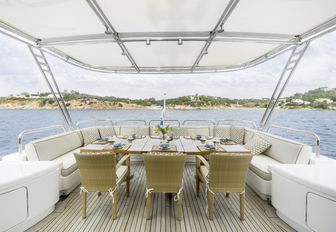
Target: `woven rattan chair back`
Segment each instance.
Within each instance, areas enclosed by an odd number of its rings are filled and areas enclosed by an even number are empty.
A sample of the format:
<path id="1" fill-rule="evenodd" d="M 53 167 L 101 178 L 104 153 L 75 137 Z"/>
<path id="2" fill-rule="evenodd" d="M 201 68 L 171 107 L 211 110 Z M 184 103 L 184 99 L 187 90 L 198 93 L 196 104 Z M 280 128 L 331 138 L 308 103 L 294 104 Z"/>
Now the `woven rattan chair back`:
<path id="1" fill-rule="evenodd" d="M 146 184 L 147 188 L 152 188 L 154 192 L 167 192 L 176 193 L 181 188 L 182 184 L 182 180 L 184 167 L 186 158 L 185 154 L 174 153 L 168 152 L 158 152 L 154 153 L 144 154 L 144 161 L 146 173 Z"/>
<path id="2" fill-rule="evenodd" d="M 115 154 L 110 154 L 112 153 L 107 154 L 87 153 L 82 153 L 78 154 L 75 154 L 75 156 L 79 169 L 82 186 L 89 191 L 92 192 L 98 191 L 105 192 L 110 188 L 114 189 L 116 185 L 116 158 Z"/>
<path id="3" fill-rule="evenodd" d="M 239 192 L 244 190 L 245 186 L 246 176 L 248 169 L 252 156 L 248 153 L 214 153 L 210 155 L 210 164 L 209 177 L 208 175 L 209 181 L 209 186 L 212 191 L 219 192 L 223 191 L 232 192 Z"/>

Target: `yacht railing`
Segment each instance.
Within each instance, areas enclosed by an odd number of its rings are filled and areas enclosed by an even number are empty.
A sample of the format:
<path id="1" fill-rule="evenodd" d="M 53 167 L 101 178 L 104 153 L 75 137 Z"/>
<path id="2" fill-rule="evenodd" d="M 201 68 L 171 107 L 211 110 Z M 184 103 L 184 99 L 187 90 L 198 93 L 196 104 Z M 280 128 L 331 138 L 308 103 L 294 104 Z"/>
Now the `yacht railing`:
<path id="1" fill-rule="evenodd" d="M 109 123 L 109 125 L 113 126 L 114 124 L 114 122 L 112 120 L 108 119 L 91 119 L 87 120 L 81 120 L 77 122 L 76 123 L 76 127 L 79 128 L 80 128 L 81 123 L 82 124 L 96 122 L 105 122 Z"/>
<path id="2" fill-rule="evenodd" d="M 209 126 L 209 124 L 212 125 L 216 125 L 216 123 L 212 120 L 184 120 L 182 124 L 182 125 L 186 125 L 192 122 L 201 123 L 208 123 Z"/>
<path id="3" fill-rule="evenodd" d="M 256 129 L 257 127 L 257 125 L 255 121 L 247 120 L 231 119 L 222 119 L 217 121 L 217 125 L 224 125 L 225 122 L 239 122 L 249 124 L 253 126 L 253 129 Z"/>
<path id="4" fill-rule="evenodd" d="M 270 125 L 267 131 L 270 132 L 272 127 L 273 128 L 274 128 L 286 131 L 294 132 L 298 132 L 302 134 L 310 135 L 310 136 L 315 138 L 315 151 L 316 157 L 320 157 L 320 139 L 318 135 L 312 131 L 299 129 L 292 128 L 280 126 L 272 124 L 273 125 Z"/>
<path id="5" fill-rule="evenodd" d="M 181 124 L 179 120 L 164 120 L 164 123 L 169 125 L 176 124 L 178 126 L 182 125 Z M 160 123 L 160 120 L 150 120 L 148 123 L 149 126 L 156 125 Z"/>
<path id="6" fill-rule="evenodd" d="M 48 131 L 60 129 L 62 129 L 64 133 L 65 132 L 67 131 L 65 127 L 62 125 L 56 125 L 52 126 L 40 128 L 25 130 L 19 133 L 18 138 L 18 142 L 17 140 L 18 146 L 18 152 L 21 153 L 22 153 L 23 149 L 23 139 L 25 135 L 37 133 Z"/>
<path id="7" fill-rule="evenodd" d="M 135 125 L 131 123 L 138 123 L 145 125 L 147 125 L 147 122 L 144 120 L 119 120 L 115 122 L 115 125 Z M 138 124 L 134 124 L 136 125 Z"/>

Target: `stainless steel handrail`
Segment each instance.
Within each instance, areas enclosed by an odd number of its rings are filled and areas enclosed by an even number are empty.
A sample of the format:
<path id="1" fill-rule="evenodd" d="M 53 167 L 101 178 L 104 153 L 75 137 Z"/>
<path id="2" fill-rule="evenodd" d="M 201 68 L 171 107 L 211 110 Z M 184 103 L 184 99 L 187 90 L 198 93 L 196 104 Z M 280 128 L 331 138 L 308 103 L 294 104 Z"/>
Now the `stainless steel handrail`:
<path id="1" fill-rule="evenodd" d="M 301 132 L 299 133 L 307 134 L 313 136 L 316 140 L 315 144 L 316 142 L 315 149 L 316 157 L 320 157 L 320 138 L 315 132 L 307 130 L 298 129 L 287 127 L 280 126 L 272 124 L 273 125 L 270 125 L 267 131 L 270 132 L 271 128 L 275 128 L 288 131 Z"/>
<path id="2" fill-rule="evenodd" d="M 179 120 L 164 120 L 164 122 L 168 122 L 169 125 L 169 122 L 177 122 L 177 125 L 180 126 L 180 124 L 181 124 Z M 150 120 L 148 124 L 150 126 L 155 122 L 160 122 L 160 120 Z"/>
<path id="3" fill-rule="evenodd" d="M 110 119 L 89 119 L 87 120 L 81 120 L 76 122 L 76 127 L 78 128 L 80 124 L 91 122 L 109 122 L 111 125 L 112 126 L 114 125 L 113 121 Z"/>
<path id="4" fill-rule="evenodd" d="M 115 122 L 115 125 L 122 125 L 119 123 L 132 122 L 140 122 L 145 124 L 143 125 L 147 125 L 147 122 L 144 120 L 119 120 Z M 128 125 L 130 124 L 125 124 Z M 124 123 L 123 125 L 125 125 Z"/>
<path id="5" fill-rule="evenodd" d="M 207 122 L 213 125 L 217 125 L 216 124 L 213 120 L 184 120 L 182 124 L 182 125 L 186 125 L 186 123 L 193 122 Z"/>
<path id="6" fill-rule="evenodd" d="M 217 121 L 217 125 L 222 125 L 221 122 L 241 122 L 251 124 L 253 127 L 253 129 L 257 128 L 257 125 L 255 121 L 247 120 L 231 119 L 222 119 Z"/>
<path id="7" fill-rule="evenodd" d="M 64 133 L 65 132 L 67 131 L 65 127 L 62 125 L 56 125 L 52 126 L 40 128 L 25 130 L 19 133 L 18 138 L 18 142 L 17 140 L 18 146 L 18 152 L 21 153 L 22 153 L 23 149 L 23 136 L 28 134 L 32 134 L 46 131 L 58 129 L 62 129 Z"/>

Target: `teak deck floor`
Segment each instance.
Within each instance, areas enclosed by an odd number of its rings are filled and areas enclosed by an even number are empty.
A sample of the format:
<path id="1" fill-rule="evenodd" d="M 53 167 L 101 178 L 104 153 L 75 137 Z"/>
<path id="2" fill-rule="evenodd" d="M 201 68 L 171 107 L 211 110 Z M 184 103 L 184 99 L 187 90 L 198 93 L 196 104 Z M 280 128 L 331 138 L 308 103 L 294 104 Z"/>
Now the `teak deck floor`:
<path id="1" fill-rule="evenodd" d="M 57 203 L 56 210 L 46 218 L 27 231 L 194 231 L 243 231 L 247 232 L 254 231 L 294 231 L 289 226 L 276 216 L 274 209 L 268 202 L 261 200 L 251 188 L 247 187 L 246 192 L 246 198 L 245 219 L 243 222 L 239 220 L 239 198 L 238 194 L 230 194 L 230 198 L 226 198 L 224 193 L 216 194 L 215 199 L 214 221 L 208 220 L 206 212 L 207 205 L 205 195 L 205 187 L 201 184 L 201 191 L 199 199 L 196 197 L 195 188 L 195 169 L 193 164 L 186 164 L 184 175 L 183 206 L 183 219 L 180 223 L 176 218 L 176 205 L 173 199 L 163 194 L 154 194 L 153 203 L 153 215 L 152 220 L 146 220 L 145 215 L 145 172 L 143 164 L 139 163 L 134 163 L 131 168 L 134 176 L 131 182 L 131 193 L 129 199 L 125 195 L 125 185 L 121 187 L 119 198 L 118 218 L 112 221 L 111 212 L 111 198 L 108 193 L 104 193 L 99 197 L 93 193 L 88 194 L 88 202 L 87 217 L 84 221 L 81 217 L 81 200 L 78 187 L 67 198 Z"/>

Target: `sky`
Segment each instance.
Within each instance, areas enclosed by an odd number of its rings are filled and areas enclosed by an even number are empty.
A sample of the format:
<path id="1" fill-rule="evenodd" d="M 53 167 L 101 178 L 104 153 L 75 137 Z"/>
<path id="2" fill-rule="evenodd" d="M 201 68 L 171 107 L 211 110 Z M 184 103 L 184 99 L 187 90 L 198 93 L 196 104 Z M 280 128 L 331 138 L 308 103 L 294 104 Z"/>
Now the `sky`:
<path id="1" fill-rule="evenodd" d="M 168 98 L 196 94 L 235 98 L 257 98 L 270 97 L 274 89 L 283 68 L 288 57 L 287 53 L 252 68 L 239 71 L 208 74 L 159 75 L 153 74 L 148 75 L 128 74 L 106 74 L 90 71 L 73 66 L 51 56 L 47 57 L 56 79 L 61 90 L 74 90 L 95 95 L 134 98 L 147 98 L 154 97 L 160 100 L 166 92 Z M 10 38 L 0 33 L 0 96 L 5 96 L 27 92 L 33 93 L 40 92 L 47 92 L 48 88 L 30 54 L 27 46 L 23 43 Z M 320 87 L 336 87 L 336 32 L 332 32 L 313 41 L 301 61 L 283 96 L 289 96 L 298 92 L 302 92 Z"/>

